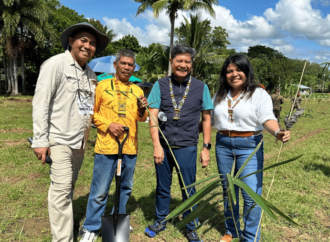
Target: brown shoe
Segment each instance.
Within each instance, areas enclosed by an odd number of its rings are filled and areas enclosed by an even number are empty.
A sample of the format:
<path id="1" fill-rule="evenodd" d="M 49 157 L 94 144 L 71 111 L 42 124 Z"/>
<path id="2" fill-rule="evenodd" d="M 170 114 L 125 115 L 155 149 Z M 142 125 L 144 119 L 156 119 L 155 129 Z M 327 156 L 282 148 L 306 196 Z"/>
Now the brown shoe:
<path id="1" fill-rule="evenodd" d="M 220 242 L 230 242 L 236 237 L 234 237 L 230 234 L 226 234 L 221 238 Z"/>

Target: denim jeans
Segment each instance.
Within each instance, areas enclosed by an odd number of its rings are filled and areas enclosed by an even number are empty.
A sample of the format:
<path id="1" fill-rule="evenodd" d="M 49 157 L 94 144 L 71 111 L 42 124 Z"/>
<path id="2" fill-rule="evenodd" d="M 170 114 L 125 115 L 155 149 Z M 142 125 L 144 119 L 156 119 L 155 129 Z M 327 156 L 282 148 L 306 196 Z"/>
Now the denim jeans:
<path id="1" fill-rule="evenodd" d="M 222 135 L 217 132 L 216 141 L 216 155 L 219 173 L 221 174 L 221 178 L 226 179 L 226 174 L 231 172 L 232 164 L 233 166 L 234 156 L 236 160 L 235 174 L 236 174 L 244 162 L 260 142 L 263 135 L 247 137 L 231 137 Z M 261 215 L 261 208 L 257 205 L 250 211 L 246 213 L 255 203 L 251 197 L 242 189 L 241 190 L 244 203 L 243 214 L 246 214 L 243 218 L 244 224 L 244 230 L 242 231 L 240 227 L 240 223 L 236 221 L 239 219 L 239 187 L 235 185 L 236 203 L 233 210 L 235 220 L 237 223 L 238 232 L 240 237 L 244 236 L 243 242 L 253 242 L 255 237 Z M 263 154 L 263 143 L 258 151 L 249 162 L 240 175 L 240 177 L 247 175 L 263 168 L 264 155 Z M 261 172 L 243 179 L 241 180 L 245 183 L 255 192 L 260 196 L 262 192 L 262 186 L 263 174 Z M 233 235 L 234 237 L 238 237 L 233 220 L 234 219 L 230 218 L 225 221 L 227 233 Z M 225 217 L 232 217 L 231 211 L 229 209 L 228 201 L 224 202 L 225 213 Z M 226 189 L 227 191 L 227 180 L 222 181 L 224 195 L 224 199 L 227 199 Z M 260 235 L 260 229 L 256 240 L 259 241 Z"/>
<path id="2" fill-rule="evenodd" d="M 163 221 L 169 213 L 170 202 L 171 198 L 171 188 L 173 167 L 176 168 L 174 160 L 169 149 L 164 147 L 164 159 L 163 164 L 159 165 L 155 164 L 157 178 L 156 199 L 156 211 L 155 213 L 156 221 Z M 196 166 L 197 150 L 197 146 L 191 146 L 189 147 L 172 149 L 175 157 L 179 165 L 184 182 L 186 186 L 190 185 L 196 181 Z M 186 227 L 187 233 L 195 229 L 195 224 L 193 220 L 187 224 Z M 195 186 L 187 189 L 189 196 L 191 196 L 196 193 Z M 182 190 L 182 197 L 184 202 L 188 198 L 184 190 Z M 183 217 L 185 217 L 190 213 L 190 209 L 183 214 Z M 180 177 L 179 180 L 181 189 L 183 186 Z M 198 224 L 198 218 L 195 218 L 196 224 Z M 194 206 L 193 209 L 194 209 L 198 206 Z M 162 223 L 166 225 L 166 222 Z"/>
<path id="3" fill-rule="evenodd" d="M 90 231 L 98 231 L 101 227 L 101 217 L 104 213 L 110 186 L 117 168 L 118 159 L 118 155 L 109 155 L 95 154 L 94 161 L 93 177 L 88 202 L 86 214 L 86 218 L 84 222 L 83 227 Z M 137 155 L 123 155 L 122 163 L 121 186 L 120 195 L 119 214 L 126 214 L 126 204 L 130 196 L 132 190 L 133 184 L 133 177 L 136 163 Z"/>

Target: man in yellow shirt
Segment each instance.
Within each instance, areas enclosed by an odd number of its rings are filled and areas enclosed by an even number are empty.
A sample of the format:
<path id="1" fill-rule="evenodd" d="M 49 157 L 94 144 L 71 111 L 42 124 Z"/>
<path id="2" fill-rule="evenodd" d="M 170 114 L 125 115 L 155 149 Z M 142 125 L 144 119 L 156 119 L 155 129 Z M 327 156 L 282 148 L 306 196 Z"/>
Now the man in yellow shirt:
<path id="1" fill-rule="evenodd" d="M 133 178 L 136 162 L 138 145 L 137 134 L 137 121 L 143 122 L 146 121 L 148 114 L 143 104 L 147 105 L 147 101 L 143 94 L 142 89 L 136 85 L 128 82 L 135 68 L 135 54 L 130 50 L 125 49 L 118 52 L 114 64 L 116 71 L 116 76 L 110 79 L 104 80 L 98 84 L 95 95 L 94 116 L 94 124 L 97 128 L 97 138 L 95 146 L 95 152 L 93 176 L 87 208 L 86 215 L 82 230 L 83 233 L 81 242 L 94 242 L 101 226 L 101 217 L 104 213 L 110 185 L 117 167 L 118 157 L 118 145 L 116 139 L 117 136 L 121 143 L 125 135 L 123 132 L 125 127 L 129 127 L 129 136 L 123 147 L 123 151 L 120 199 L 119 210 L 119 214 L 126 214 L 126 204 L 130 196 L 133 185 Z M 140 102 L 132 93 L 139 97 L 143 103 Z M 118 91 L 127 93 L 124 95 Z"/>

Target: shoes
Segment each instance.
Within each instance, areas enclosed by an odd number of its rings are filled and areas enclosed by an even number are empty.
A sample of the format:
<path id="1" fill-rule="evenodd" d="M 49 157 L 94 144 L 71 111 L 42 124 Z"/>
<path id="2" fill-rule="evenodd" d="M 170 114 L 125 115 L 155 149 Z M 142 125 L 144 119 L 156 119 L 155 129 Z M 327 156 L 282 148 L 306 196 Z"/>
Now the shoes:
<path id="1" fill-rule="evenodd" d="M 94 242 L 98 236 L 99 235 L 93 232 L 91 232 L 84 228 L 82 228 L 82 237 L 80 241 L 81 242 Z"/>
<path id="2" fill-rule="evenodd" d="M 235 238 L 237 237 L 234 237 L 230 234 L 226 234 L 221 238 L 220 242 L 230 242 Z"/>
<path id="3" fill-rule="evenodd" d="M 130 233 L 134 232 L 133 231 L 133 229 L 130 225 Z"/>
<path id="4" fill-rule="evenodd" d="M 188 232 L 187 237 L 189 242 L 203 242 L 203 240 L 201 239 L 199 239 L 198 233 L 195 231 L 193 231 L 189 233 Z"/>
<path id="5" fill-rule="evenodd" d="M 166 229 L 166 225 L 161 224 L 161 222 L 157 221 L 156 221 L 151 225 L 150 225 L 145 229 L 145 233 L 148 237 L 152 238 L 156 236 L 159 232 L 164 231 Z"/>

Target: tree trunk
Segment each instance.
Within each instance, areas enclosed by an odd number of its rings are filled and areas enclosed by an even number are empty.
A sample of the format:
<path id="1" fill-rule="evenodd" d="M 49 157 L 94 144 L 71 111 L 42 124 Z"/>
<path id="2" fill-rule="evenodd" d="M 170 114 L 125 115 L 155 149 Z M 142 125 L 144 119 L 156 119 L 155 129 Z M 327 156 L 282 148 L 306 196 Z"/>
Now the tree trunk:
<path id="1" fill-rule="evenodd" d="M 6 93 L 8 84 L 7 82 L 8 80 L 8 75 L 6 61 L 5 51 L 3 48 L 3 55 L 4 71 L 5 81 L 4 90 Z"/>
<path id="2" fill-rule="evenodd" d="M 24 57 L 24 50 L 21 54 L 21 68 L 22 84 L 22 94 L 25 94 L 26 93 L 25 86 L 25 72 Z"/>
<path id="3" fill-rule="evenodd" d="M 13 73 L 14 83 L 13 94 L 16 95 L 18 94 L 18 85 L 17 70 L 17 57 L 14 57 L 13 60 Z"/>
<path id="4" fill-rule="evenodd" d="M 14 81 L 13 83 L 13 71 L 12 67 L 13 69 L 12 60 L 10 56 L 8 58 L 8 72 L 9 78 L 8 87 L 8 91 L 6 92 L 12 92 L 14 88 L 13 85 Z"/>
<path id="5" fill-rule="evenodd" d="M 168 71 L 168 76 L 171 76 L 172 72 L 171 63 L 170 61 L 172 48 L 173 48 L 174 36 L 174 30 L 175 18 L 176 12 L 174 12 L 173 15 L 173 17 L 170 16 L 171 27 L 170 44 L 169 62 Z"/>

